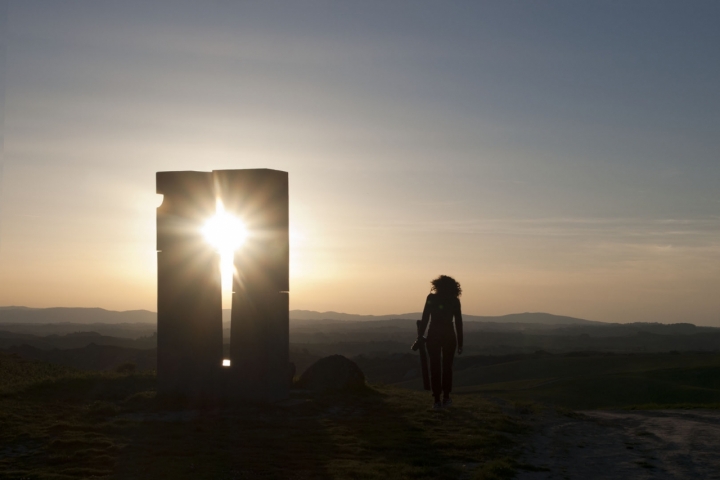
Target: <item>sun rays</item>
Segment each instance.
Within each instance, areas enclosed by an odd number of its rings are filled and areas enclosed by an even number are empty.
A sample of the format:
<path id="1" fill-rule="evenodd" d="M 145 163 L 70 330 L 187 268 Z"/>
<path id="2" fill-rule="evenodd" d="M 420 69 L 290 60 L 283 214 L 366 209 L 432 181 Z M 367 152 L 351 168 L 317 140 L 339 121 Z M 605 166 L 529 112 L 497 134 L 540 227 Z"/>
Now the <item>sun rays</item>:
<path id="1" fill-rule="evenodd" d="M 230 290 L 232 287 L 232 280 L 234 272 L 234 254 L 246 241 L 248 234 L 245 224 L 238 218 L 226 212 L 223 204 L 221 200 L 217 200 L 216 209 L 216 214 L 206 222 L 202 229 L 202 233 L 205 238 L 219 253 L 221 258 L 220 263 L 223 290 Z"/>

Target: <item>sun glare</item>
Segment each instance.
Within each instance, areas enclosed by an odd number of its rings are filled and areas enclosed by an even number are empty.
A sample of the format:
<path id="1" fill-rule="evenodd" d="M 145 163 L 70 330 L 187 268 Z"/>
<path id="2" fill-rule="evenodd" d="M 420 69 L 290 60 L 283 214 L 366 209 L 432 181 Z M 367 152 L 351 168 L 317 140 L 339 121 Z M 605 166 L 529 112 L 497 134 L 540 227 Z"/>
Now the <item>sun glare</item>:
<path id="1" fill-rule="evenodd" d="M 225 211 L 223 203 L 218 199 L 217 203 L 215 216 L 208 220 L 204 226 L 202 232 L 206 240 L 219 252 L 221 259 L 221 272 L 223 289 L 231 289 L 234 270 L 234 252 L 242 246 L 247 237 L 247 229 L 241 220 Z"/>
<path id="2" fill-rule="evenodd" d="M 205 225 L 202 232 L 208 242 L 216 248 L 221 254 L 225 252 L 233 252 L 239 248 L 244 242 L 247 236 L 247 231 L 241 220 L 225 211 L 224 206 L 221 201 L 217 201 L 216 215 L 209 220 Z"/>

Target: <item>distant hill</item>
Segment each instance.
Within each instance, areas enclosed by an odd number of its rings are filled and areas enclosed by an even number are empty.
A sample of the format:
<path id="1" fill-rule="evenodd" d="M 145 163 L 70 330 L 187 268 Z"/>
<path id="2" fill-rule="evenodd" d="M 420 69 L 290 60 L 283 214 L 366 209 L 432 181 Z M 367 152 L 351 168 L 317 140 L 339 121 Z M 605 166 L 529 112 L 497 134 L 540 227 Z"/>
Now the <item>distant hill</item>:
<path id="1" fill-rule="evenodd" d="M 62 336 L 69 334 L 84 332 L 94 332 L 101 335 L 129 339 L 137 339 L 152 336 L 157 330 L 156 322 L 148 323 L 65 323 L 6 323 L 0 322 L 0 332 L 20 334 L 28 334 L 43 337 L 51 335 Z M 0 337 L 7 336 L 0 333 Z"/>
<path id="2" fill-rule="evenodd" d="M 75 332 L 62 335 L 53 334 L 45 336 L 12 332 L 0 330 L 0 348 L 6 348 L 24 345 L 31 346 L 42 350 L 59 349 L 81 348 L 93 343 L 97 345 L 106 345 L 140 349 L 152 349 L 157 347 L 157 339 L 154 333 L 149 336 L 142 337 L 135 339 L 102 335 L 96 332 L 90 331 Z"/>
<path id="3" fill-rule="evenodd" d="M 534 324 L 559 325 L 603 324 L 604 322 L 593 321 L 571 317 L 555 315 L 547 313 L 521 313 L 499 316 L 489 316 L 463 315 L 464 321 L 491 323 L 511 323 Z M 421 319 L 422 312 L 376 316 L 372 315 L 364 315 L 348 314 L 336 312 L 319 312 L 304 310 L 290 310 L 290 316 L 291 320 L 322 320 L 351 321 L 355 322 L 362 321 L 378 321 L 400 319 L 408 319 L 412 320 Z"/>
<path id="4" fill-rule="evenodd" d="M 15 354 L 25 359 L 47 362 L 52 364 L 61 365 L 81 370 L 113 370 L 124 363 L 134 363 L 139 371 L 155 370 L 157 362 L 157 349 L 138 349 L 109 345 L 99 345 L 92 343 L 81 348 L 46 350 L 27 345 L 16 346 L 6 349 L 1 353 L 10 354 Z"/>
<path id="5" fill-rule="evenodd" d="M 134 323 L 155 324 L 157 320 L 157 313 L 145 310 L 115 311 L 98 308 L 32 308 L 17 306 L 0 307 L 0 323 L 21 324 L 48 324 L 52 323 L 97 324 L 111 324 Z M 555 315 L 547 313 L 521 313 L 501 316 L 488 316 L 462 315 L 467 322 L 475 322 L 513 324 L 578 325 L 603 324 L 604 323 L 571 317 Z M 334 312 L 322 312 L 303 310 L 290 310 L 290 320 L 307 321 L 327 320 L 345 322 L 379 321 L 400 319 L 405 320 L 417 320 L 423 315 L 419 312 L 399 314 L 381 315 L 363 315 Z M 230 310 L 223 310 L 223 320 L 228 323 L 230 319 Z"/>
<path id="6" fill-rule="evenodd" d="M 33 323 L 74 323 L 78 324 L 95 323 L 109 324 L 132 323 L 156 323 L 156 313 L 145 310 L 114 311 L 97 308 L 34 308 L 11 306 L 9 307 L 0 307 L 0 323 L 12 323 L 16 324 Z"/>

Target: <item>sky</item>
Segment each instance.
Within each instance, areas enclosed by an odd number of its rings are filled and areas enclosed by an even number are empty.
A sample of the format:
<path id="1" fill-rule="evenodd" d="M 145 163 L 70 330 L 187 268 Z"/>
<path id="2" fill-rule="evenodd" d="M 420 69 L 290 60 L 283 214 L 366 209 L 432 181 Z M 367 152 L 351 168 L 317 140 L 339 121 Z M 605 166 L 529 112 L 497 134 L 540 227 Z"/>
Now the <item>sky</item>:
<path id="1" fill-rule="evenodd" d="M 291 308 L 366 314 L 406 313 L 422 310 L 432 277 L 451 274 L 463 285 L 463 311 L 480 316 L 539 311 L 610 322 L 685 322 L 720 327 L 720 3 L 714 1 L 377 1 L 69 1 L 1 0 L 2 28 L 3 153 L 0 165 L 0 305 L 98 307 L 117 310 L 156 309 L 155 186 L 155 171 L 272 168 L 289 172 L 291 229 Z"/>

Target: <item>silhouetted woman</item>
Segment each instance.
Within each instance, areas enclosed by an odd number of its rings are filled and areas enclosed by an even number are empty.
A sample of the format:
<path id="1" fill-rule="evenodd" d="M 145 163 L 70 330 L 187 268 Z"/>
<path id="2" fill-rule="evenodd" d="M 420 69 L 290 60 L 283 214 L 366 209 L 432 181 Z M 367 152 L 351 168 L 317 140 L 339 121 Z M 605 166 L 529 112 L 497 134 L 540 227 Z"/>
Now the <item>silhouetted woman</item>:
<path id="1" fill-rule="evenodd" d="M 426 343 L 430 364 L 431 382 L 434 399 L 433 408 L 440 408 L 444 406 L 450 406 L 452 402 L 449 396 L 452 390 L 453 361 L 456 349 L 460 355 L 463 349 L 463 335 L 461 306 L 459 298 L 462 293 L 461 285 L 453 278 L 445 275 L 441 275 L 431 282 L 432 286 L 423 311 L 420 333 L 424 334 L 426 326 L 430 323 L 426 339 Z M 441 392 L 443 396 L 442 403 L 440 398 Z"/>

